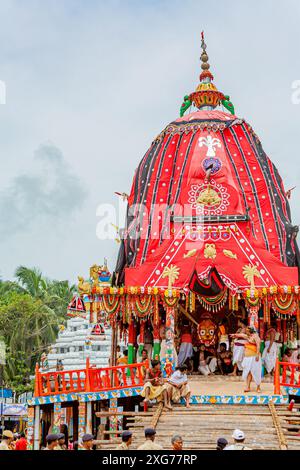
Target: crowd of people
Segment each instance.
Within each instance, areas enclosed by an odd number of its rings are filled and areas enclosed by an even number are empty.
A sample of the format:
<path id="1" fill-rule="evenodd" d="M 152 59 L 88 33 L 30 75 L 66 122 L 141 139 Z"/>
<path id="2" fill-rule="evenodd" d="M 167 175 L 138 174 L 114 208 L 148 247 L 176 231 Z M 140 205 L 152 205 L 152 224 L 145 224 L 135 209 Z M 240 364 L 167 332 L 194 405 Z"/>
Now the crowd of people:
<path id="1" fill-rule="evenodd" d="M 54 433 L 50 432 L 46 437 L 46 445 L 42 446 L 41 450 L 53 450 L 57 451 L 78 450 L 93 450 L 98 444 L 93 435 L 89 434 L 84 434 L 80 440 L 80 442 L 73 443 L 72 440 L 66 438 L 66 433 Z M 0 445 L 0 451 L 11 451 L 9 450 L 17 451 L 19 450 L 24 451 L 29 450 L 26 428 L 25 431 L 19 434 L 13 432 L 9 430 L 4 430 L 2 434 Z"/>
<path id="2" fill-rule="evenodd" d="M 14 433 L 10 430 L 4 430 L 2 434 L 2 439 L 0 443 L 0 451 L 6 450 L 10 450 L 23 451 L 27 450 L 27 432 L 26 430 L 21 432 L 22 433 Z"/>
<path id="3" fill-rule="evenodd" d="M 272 375 L 275 369 L 276 361 L 279 354 L 279 345 L 275 328 L 269 325 L 264 336 L 264 348 L 261 352 L 261 339 L 254 327 L 250 327 L 243 320 L 239 320 L 236 334 L 227 334 L 226 321 L 223 321 L 219 327 L 218 342 L 208 347 L 204 344 L 194 345 L 190 326 L 187 324 L 183 325 L 178 351 L 174 347 L 174 362 L 177 367 L 176 373 L 172 378 L 172 386 L 167 384 L 163 383 L 160 362 L 164 361 L 166 348 L 165 341 L 165 327 L 161 326 L 161 349 L 160 356 L 150 363 L 152 349 L 150 333 L 148 332 L 144 347 L 141 351 L 137 350 L 137 361 L 146 365 L 141 372 L 146 380 L 143 395 L 147 402 L 158 397 L 164 402 L 166 408 L 170 407 L 170 398 L 177 402 L 179 393 L 181 398 L 185 398 L 190 394 L 186 383 L 179 389 L 183 380 L 187 383 L 187 373 L 198 373 L 204 376 L 209 376 L 215 374 L 234 376 L 241 374 L 246 384 L 244 392 L 250 392 L 253 380 L 256 385 L 256 392 L 261 393 L 262 375 Z M 286 349 L 282 359 L 286 362 L 300 364 L 300 352 Z M 128 350 L 122 351 L 118 345 L 117 356 L 117 365 L 126 365 L 128 361 Z M 295 379 L 298 380 L 300 373 L 296 371 Z M 184 379 L 179 375 L 183 373 Z"/>
<path id="4" fill-rule="evenodd" d="M 277 341 L 277 331 L 269 324 L 264 337 L 264 347 L 261 353 L 261 340 L 255 328 L 249 326 L 241 320 L 239 320 L 237 332 L 233 334 L 227 334 L 225 322 L 220 325 L 218 337 L 219 341 L 210 347 L 200 344 L 197 348 L 193 347 L 193 342 L 191 333 L 187 324 L 183 329 L 178 356 L 178 367 L 184 363 L 188 364 L 190 373 L 196 371 L 202 375 L 207 376 L 218 373 L 224 375 L 238 376 L 241 373 L 246 384 L 244 392 L 250 392 L 252 380 L 256 385 L 256 390 L 259 394 L 263 374 L 271 376 L 274 372 L 277 358 L 279 354 L 279 344 Z M 300 356 L 297 350 L 293 351 L 286 348 L 283 359 L 286 362 L 300 364 Z"/>
<path id="5" fill-rule="evenodd" d="M 152 342 L 151 333 L 146 332 L 144 346 L 137 351 L 137 361 L 143 365 L 135 371 L 142 375 L 144 385 L 140 395 L 144 400 L 140 403 L 145 407 L 154 401 L 158 403 L 162 402 L 166 411 L 172 410 L 173 403 L 183 403 L 186 407 L 190 407 L 191 390 L 189 384 L 189 374 L 196 372 L 204 376 L 216 374 L 236 376 L 241 373 L 246 385 L 244 392 L 250 392 L 252 382 L 256 383 L 256 391 L 260 393 L 263 371 L 267 374 L 273 374 L 279 352 L 279 345 L 276 330 L 269 325 L 265 334 L 263 351 L 261 347 L 261 340 L 255 328 L 247 326 L 243 321 L 239 320 L 237 332 L 233 334 L 228 334 L 224 322 L 220 325 L 218 342 L 210 347 L 200 344 L 195 349 L 190 326 L 186 323 L 182 329 L 181 340 L 174 352 L 174 360 L 176 367 L 170 376 L 166 376 L 163 370 L 162 363 L 166 349 L 165 329 L 161 327 L 161 356 L 151 360 L 152 354 Z M 81 437 L 80 442 L 73 443 L 63 432 L 58 434 L 49 433 L 46 438 L 46 444 L 42 450 L 93 450 L 97 443 L 93 435 L 87 434 Z M 0 450 L 27 450 L 28 446 L 26 430 L 20 434 L 5 430 L 2 434 L 2 440 L 0 444 Z M 225 438 L 220 438 L 217 443 L 216 450 L 247 450 L 244 444 L 245 437 L 243 432 L 237 429 L 232 436 L 234 443 L 230 446 Z M 162 449 L 156 441 L 156 433 L 155 429 L 147 428 L 145 432 L 145 442 L 138 448 L 147 450 Z M 285 348 L 282 359 L 284 363 L 300 364 L 300 355 L 298 350 Z M 131 431 L 124 431 L 119 449 L 130 449 L 133 437 Z M 117 345 L 117 365 L 128 365 L 128 350 L 121 352 L 121 348 Z M 183 440 L 180 434 L 172 437 L 171 443 L 173 450 L 182 450 Z M 298 383 L 300 378 L 300 365 L 299 369 L 292 367 L 286 371 L 286 383 L 292 375 Z M 57 361 L 56 371 L 64 370 L 62 361 Z"/>
<path id="6" fill-rule="evenodd" d="M 252 450 L 251 448 L 247 447 L 245 443 L 246 437 L 244 432 L 239 429 L 235 429 L 232 435 L 233 442 L 230 444 L 228 440 L 222 437 L 217 440 L 216 446 L 216 450 L 229 450 Z M 138 446 L 136 450 L 164 450 L 164 447 L 157 442 L 156 435 L 156 430 L 152 428 L 146 428 L 144 431 L 145 440 L 144 443 Z M 124 431 L 122 434 L 122 442 L 117 448 L 117 450 L 130 450 L 132 445 L 134 442 L 134 437 L 132 431 Z M 167 450 L 179 451 L 184 450 L 184 438 L 179 434 L 175 434 L 177 435 L 172 436 L 170 445 Z"/>
<path id="7" fill-rule="evenodd" d="M 66 441 L 65 434 L 61 433 L 56 434 L 51 433 L 46 436 L 46 446 L 41 450 L 50 451 L 85 450 L 90 451 L 94 450 L 98 447 L 97 442 L 92 434 L 84 434 L 81 439 L 81 444 L 71 445 L 67 446 Z M 23 432 L 20 437 L 8 430 L 4 430 L 0 447 L 0 451 L 13 450 L 27 450 L 27 440 Z M 237 429 L 232 434 L 233 442 L 231 446 L 225 438 L 219 438 L 216 444 L 216 450 L 252 450 L 245 446 L 245 435 L 241 430 Z M 164 448 L 157 442 L 156 435 L 156 430 L 153 428 L 146 428 L 144 431 L 145 441 L 137 447 L 137 450 L 163 450 Z M 121 435 L 122 442 L 117 446 L 117 450 L 130 450 L 134 441 L 134 437 L 132 431 L 126 430 Z M 180 434 L 176 434 L 171 439 L 169 450 L 180 451 L 184 449 L 184 440 Z"/>

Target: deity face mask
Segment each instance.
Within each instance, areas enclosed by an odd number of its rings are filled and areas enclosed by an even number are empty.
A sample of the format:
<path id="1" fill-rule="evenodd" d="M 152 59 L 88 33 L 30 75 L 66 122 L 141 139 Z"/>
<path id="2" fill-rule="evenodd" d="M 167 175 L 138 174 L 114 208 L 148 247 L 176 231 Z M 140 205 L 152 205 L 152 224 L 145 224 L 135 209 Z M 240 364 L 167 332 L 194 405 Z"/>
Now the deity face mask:
<path id="1" fill-rule="evenodd" d="M 198 334 L 201 344 L 203 344 L 207 347 L 209 347 L 215 344 L 216 340 L 217 325 L 210 319 L 202 319 L 199 324 L 198 327 Z"/>

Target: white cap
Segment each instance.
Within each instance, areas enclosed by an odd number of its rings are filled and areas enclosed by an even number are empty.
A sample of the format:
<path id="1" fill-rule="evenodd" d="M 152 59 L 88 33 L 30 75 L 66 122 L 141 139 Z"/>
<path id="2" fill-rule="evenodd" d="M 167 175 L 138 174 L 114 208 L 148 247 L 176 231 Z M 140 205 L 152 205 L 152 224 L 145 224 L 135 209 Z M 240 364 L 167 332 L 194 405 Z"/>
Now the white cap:
<path id="1" fill-rule="evenodd" d="M 234 431 L 232 436 L 233 438 L 234 439 L 238 441 L 241 441 L 245 439 L 245 435 L 244 432 L 238 429 L 237 429 L 235 430 Z"/>

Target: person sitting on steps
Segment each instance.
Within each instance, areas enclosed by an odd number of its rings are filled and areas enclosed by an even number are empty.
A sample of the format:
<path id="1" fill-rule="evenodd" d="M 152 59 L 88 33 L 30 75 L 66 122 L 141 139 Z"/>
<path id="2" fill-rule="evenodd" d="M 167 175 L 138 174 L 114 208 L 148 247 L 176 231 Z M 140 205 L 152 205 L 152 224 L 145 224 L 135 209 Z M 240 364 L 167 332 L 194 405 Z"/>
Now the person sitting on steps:
<path id="1" fill-rule="evenodd" d="M 199 365 L 198 369 L 201 374 L 205 376 L 212 374 L 216 371 L 217 365 L 217 360 L 215 356 L 209 351 L 207 351 L 205 345 L 201 344 L 200 348 L 199 357 Z"/>
<path id="2" fill-rule="evenodd" d="M 162 376 L 161 364 L 160 361 L 152 360 L 151 363 L 151 368 L 146 371 L 145 382 L 141 395 L 144 399 L 142 403 L 147 404 L 152 400 L 156 399 L 158 403 L 163 401 L 165 409 L 172 410 L 172 407 L 169 401 L 167 386 Z"/>
<path id="3" fill-rule="evenodd" d="M 231 351 L 228 351 L 227 348 L 226 343 L 221 343 L 220 346 L 220 351 L 218 354 L 218 366 L 220 371 L 222 375 L 229 375 L 232 371 L 232 355 Z"/>
<path id="4" fill-rule="evenodd" d="M 190 406 L 190 399 L 191 393 L 190 388 L 188 384 L 188 380 L 187 373 L 188 369 L 187 365 L 183 365 L 176 368 L 176 370 L 171 376 L 168 380 L 168 383 L 167 387 L 169 399 L 172 402 L 176 403 L 180 402 L 181 398 L 183 398 L 186 404 L 186 407 L 189 408 Z"/>

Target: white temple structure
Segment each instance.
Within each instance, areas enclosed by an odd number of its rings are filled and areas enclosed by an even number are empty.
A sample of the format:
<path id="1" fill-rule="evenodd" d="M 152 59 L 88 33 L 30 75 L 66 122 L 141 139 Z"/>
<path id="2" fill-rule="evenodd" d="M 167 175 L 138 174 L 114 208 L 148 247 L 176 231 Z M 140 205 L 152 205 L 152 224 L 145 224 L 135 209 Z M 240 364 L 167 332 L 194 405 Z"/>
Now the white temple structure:
<path id="1" fill-rule="evenodd" d="M 68 319 L 66 326 L 62 326 L 55 343 L 50 348 L 46 359 L 46 363 L 41 362 L 41 369 L 53 371 L 57 370 L 57 362 L 61 361 L 64 370 L 69 370 L 84 369 L 86 366 L 86 359 L 89 358 L 91 366 L 100 367 L 108 367 L 111 354 L 112 330 L 107 320 L 105 312 L 100 310 L 91 314 L 86 310 L 84 302 L 80 296 L 76 294 L 71 301 L 67 310 Z M 107 267 L 106 259 L 103 266 L 93 265 L 90 269 L 90 278 L 86 281 L 79 276 L 78 291 L 82 288 L 90 290 L 93 280 L 97 279 L 98 284 L 106 288 L 110 286 L 111 275 Z M 123 343 L 119 344 L 123 347 Z"/>
<path id="2" fill-rule="evenodd" d="M 86 358 L 89 357 L 91 365 L 99 367 L 108 367 L 111 353 L 111 328 L 103 326 L 104 330 L 104 334 L 98 335 L 92 335 L 92 331 L 95 325 L 89 323 L 89 319 L 75 317 L 69 319 L 64 330 L 59 332 L 56 342 L 50 349 L 48 356 L 49 371 L 56 370 L 57 361 L 61 359 L 64 370 L 77 369 L 84 369 L 86 365 Z"/>

